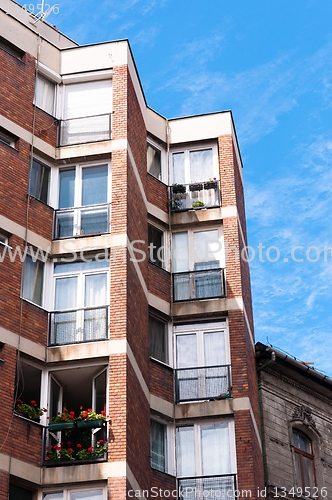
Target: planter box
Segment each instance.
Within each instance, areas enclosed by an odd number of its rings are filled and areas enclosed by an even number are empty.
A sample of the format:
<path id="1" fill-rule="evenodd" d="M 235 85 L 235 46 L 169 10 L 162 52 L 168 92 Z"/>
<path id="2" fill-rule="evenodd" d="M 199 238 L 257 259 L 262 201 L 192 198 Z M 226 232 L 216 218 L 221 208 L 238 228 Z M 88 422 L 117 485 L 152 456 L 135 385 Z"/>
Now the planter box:
<path id="1" fill-rule="evenodd" d="M 218 186 L 218 182 L 216 181 L 210 181 L 212 182 L 208 182 L 204 183 L 204 189 L 208 190 L 211 189 L 216 189 Z"/>
<path id="2" fill-rule="evenodd" d="M 97 420 L 88 420 L 76 421 L 76 424 L 77 428 L 95 428 L 102 427 L 104 423 L 104 420 L 99 419 Z"/>
<path id="3" fill-rule="evenodd" d="M 53 423 L 49 424 L 49 430 L 54 431 L 66 430 L 74 428 L 75 424 L 74 422 L 55 422 L 57 423 Z"/>
<path id="4" fill-rule="evenodd" d="M 172 192 L 175 194 L 184 194 L 186 191 L 186 187 L 183 185 L 180 185 L 176 186 L 172 186 Z"/>
<path id="5" fill-rule="evenodd" d="M 189 185 L 189 190 L 192 191 L 201 191 L 203 188 L 203 184 L 201 183 L 194 183 Z"/>

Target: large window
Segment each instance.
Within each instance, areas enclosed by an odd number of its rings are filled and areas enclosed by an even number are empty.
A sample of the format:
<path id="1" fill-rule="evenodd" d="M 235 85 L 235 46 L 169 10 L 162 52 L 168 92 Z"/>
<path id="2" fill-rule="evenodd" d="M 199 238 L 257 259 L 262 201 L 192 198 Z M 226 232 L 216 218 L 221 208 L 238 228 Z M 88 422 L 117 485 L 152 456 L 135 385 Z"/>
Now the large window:
<path id="1" fill-rule="evenodd" d="M 28 192 L 32 196 L 36 198 L 45 203 L 49 202 L 48 201 L 49 185 L 50 175 L 51 169 L 39 161 L 35 159 L 33 159 L 30 171 Z"/>
<path id="2" fill-rule="evenodd" d="M 147 169 L 149 173 L 158 179 L 161 180 L 162 176 L 161 155 L 161 151 L 155 147 L 151 146 L 153 145 L 148 144 L 147 147 Z"/>
<path id="3" fill-rule="evenodd" d="M 104 490 L 100 488 L 96 488 L 94 489 L 74 489 L 76 490 L 70 489 L 60 490 L 58 491 L 44 492 L 41 498 L 43 500 L 106 500 L 106 495 Z"/>
<path id="4" fill-rule="evenodd" d="M 163 472 L 166 472 L 166 464 L 167 442 L 167 427 L 163 424 L 154 420 L 151 420 L 150 425 L 150 434 L 151 456 L 151 467 Z"/>
<path id="5" fill-rule="evenodd" d="M 78 262 L 62 264 L 55 264 L 54 273 L 55 282 L 54 301 L 54 311 L 51 316 L 50 344 L 63 344 L 104 339 L 108 338 L 108 270 L 109 260 L 99 261 L 93 260 L 89 262 Z"/>
<path id="6" fill-rule="evenodd" d="M 217 151 L 215 147 L 207 147 L 209 148 L 188 150 L 173 152 L 172 157 L 172 182 L 179 184 L 187 184 L 197 182 L 202 182 L 207 181 L 211 178 L 219 178 L 218 171 Z"/>
<path id="7" fill-rule="evenodd" d="M 109 223 L 110 219 L 108 202 L 109 198 L 109 166 L 107 165 L 87 166 L 83 166 L 79 165 L 59 172 L 59 197 L 58 202 L 59 210 L 56 211 L 55 238 L 61 238 L 73 236 L 105 233 L 109 231 Z M 79 207 L 74 210 L 73 207 Z"/>
<path id="8" fill-rule="evenodd" d="M 31 257 L 27 255 L 23 264 L 22 289 L 22 296 L 23 298 L 41 306 L 42 306 L 43 302 L 43 292 L 44 270 L 44 263 Z"/>
<path id="9" fill-rule="evenodd" d="M 148 234 L 149 256 L 149 261 L 155 264 L 160 267 L 165 267 L 164 236 L 163 231 L 149 223 L 148 228 Z"/>
<path id="10" fill-rule="evenodd" d="M 297 486 L 302 488 L 302 491 L 308 491 L 304 488 L 310 488 L 312 493 L 316 483 L 315 478 L 315 474 L 314 459 L 313 448 L 311 440 L 304 434 L 301 431 L 294 429 L 292 434 L 294 450 L 295 466 L 295 473 Z"/>
<path id="11" fill-rule="evenodd" d="M 174 301 L 220 297 L 224 295 L 224 283 L 222 269 L 222 246 L 220 234 L 218 229 L 203 231 L 193 231 L 173 233 L 173 271 Z"/>
<path id="12" fill-rule="evenodd" d="M 33 500 L 35 497 L 34 492 L 21 487 L 16 485 L 10 484 L 9 487 L 9 495 L 8 499 L 11 500 Z"/>
<path id="13" fill-rule="evenodd" d="M 112 106 L 111 79 L 92 82 L 76 83 L 65 86 L 64 107 L 64 119 L 61 124 L 61 145 L 66 145 L 84 143 L 110 139 L 110 118 L 112 110 Z"/>
<path id="14" fill-rule="evenodd" d="M 176 396 L 177 402 L 194 401 L 208 399 L 215 399 L 229 397 L 231 384 L 230 375 L 230 363 L 228 331 L 226 321 L 222 322 L 194 324 L 192 325 L 174 326 L 176 349 Z"/>
<path id="15" fill-rule="evenodd" d="M 38 74 L 36 78 L 35 89 L 35 104 L 40 108 L 53 116 L 55 113 L 55 84 L 43 76 Z"/>

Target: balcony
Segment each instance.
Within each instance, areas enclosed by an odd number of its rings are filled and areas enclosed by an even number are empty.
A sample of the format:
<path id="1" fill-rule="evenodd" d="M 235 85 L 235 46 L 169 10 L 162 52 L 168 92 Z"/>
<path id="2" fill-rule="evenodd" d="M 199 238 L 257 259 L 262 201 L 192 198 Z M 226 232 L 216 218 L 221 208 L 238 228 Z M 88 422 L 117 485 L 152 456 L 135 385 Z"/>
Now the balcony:
<path id="1" fill-rule="evenodd" d="M 198 183 L 174 185 L 170 187 L 170 206 L 171 212 L 175 212 L 208 208 L 213 208 L 220 207 L 221 203 L 220 188 L 220 181 L 210 181 L 208 182 L 202 182 Z"/>
<path id="2" fill-rule="evenodd" d="M 81 425 L 85 424 L 85 427 L 78 427 L 79 423 L 73 423 L 67 422 L 56 424 L 52 424 L 45 429 L 44 440 L 44 449 L 43 464 L 47 466 L 72 465 L 81 465 L 85 463 L 91 463 L 105 461 L 107 460 L 107 431 L 106 422 L 94 421 L 81 421 Z"/>
<path id="3" fill-rule="evenodd" d="M 59 146 L 77 145 L 80 144 L 109 140 L 111 137 L 111 114 L 102 114 L 93 116 L 67 119 L 60 122 L 59 133 Z"/>
<path id="4" fill-rule="evenodd" d="M 173 273 L 173 301 L 175 302 L 222 297 L 225 297 L 224 268 L 216 268 L 214 269 L 210 269 L 177 273 Z"/>
<path id="5" fill-rule="evenodd" d="M 211 500 L 234 500 L 237 498 L 236 493 L 236 474 L 230 474 L 228 475 L 221 475 L 198 477 L 184 478 L 178 479 L 178 496 L 179 500 L 202 500 L 207 498 Z"/>
<path id="6" fill-rule="evenodd" d="M 81 207 L 55 210 L 54 221 L 54 239 L 59 239 L 82 236 L 110 233 L 110 204 L 102 204 L 98 205 L 88 206 Z"/>
<path id="7" fill-rule="evenodd" d="M 222 365 L 220 366 L 197 367 L 191 368 L 183 368 L 175 370 L 175 385 L 176 403 L 181 403 L 194 401 L 207 400 L 223 399 L 231 397 L 230 365 Z"/>
<path id="8" fill-rule="evenodd" d="M 108 338 L 108 306 L 101 307 L 83 308 L 85 309 L 54 311 L 49 314 L 49 346 L 70 344 L 75 343 L 96 341 L 99 340 L 104 340 Z"/>

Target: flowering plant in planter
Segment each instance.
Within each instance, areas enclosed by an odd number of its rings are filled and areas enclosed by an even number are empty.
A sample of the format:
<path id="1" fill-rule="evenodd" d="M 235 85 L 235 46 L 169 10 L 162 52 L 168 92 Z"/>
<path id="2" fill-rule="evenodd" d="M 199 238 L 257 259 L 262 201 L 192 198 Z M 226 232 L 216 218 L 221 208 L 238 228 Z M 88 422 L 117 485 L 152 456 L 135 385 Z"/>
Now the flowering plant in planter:
<path id="1" fill-rule="evenodd" d="M 217 188 L 218 184 L 217 178 L 215 177 L 213 178 L 209 178 L 209 180 L 205 182 L 204 183 L 204 188 L 207 189 L 213 189 Z"/>
<path id="2" fill-rule="evenodd" d="M 38 422 L 40 421 L 40 417 L 45 413 L 43 412 L 47 412 L 47 409 L 43 408 L 39 408 L 35 400 L 31 400 L 30 404 L 24 403 L 21 399 L 17 399 L 15 407 L 15 412 L 33 421 Z"/>
<path id="3" fill-rule="evenodd" d="M 70 412 L 66 409 L 65 409 L 61 412 L 57 412 L 57 415 L 51 419 L 51 423 L 55 423 L 72 422 L 75 420 L 75 412 L 71 411 Z"/>
<path id="4" fill-rule="evenodd" d="M 99 420 L 106 421 L 106 413 L 103 409 L 100 413 L 97 413 L 90 408 L 86 409 L 85 411 L 81 405 L 80 410 L 81 410 L 79 415 L 76 419 L 76 421 L 88 421 Z"/>

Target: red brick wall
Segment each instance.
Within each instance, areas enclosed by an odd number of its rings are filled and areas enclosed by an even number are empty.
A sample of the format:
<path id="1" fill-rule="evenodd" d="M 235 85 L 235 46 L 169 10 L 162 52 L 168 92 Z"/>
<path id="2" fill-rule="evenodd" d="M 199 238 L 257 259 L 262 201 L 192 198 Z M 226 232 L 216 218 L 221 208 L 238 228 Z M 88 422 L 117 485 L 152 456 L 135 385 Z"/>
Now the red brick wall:
<path id="1" fill-rule="evenodd" d="M 109 444 L 108 442 L 109 461 L 113 462 L 126 460 L 126 441 L 127 437 L 126 422 L 127 410 L 126 406 L 127 396 L 127 372 L 126 365 L 127 361 L 126 354 L 112 354 L 110 358 L 109 391 L 109 410 L 108 414 L 111 420 L 109 424 Z"/>
<path id="2" fill-rule="evenodd" d="M 151 175 L 149 173 L 147 176 L 147 195 L 148 201 L 160 209 L 167 213 L 168 213 L 169 209 L 168 202 L 168 187 L 160 181 Z"/>
<path id="3" fill-rule="evenodd" d="M 2 470 L 0 470 L 0 486 L 1 484 L 0 493 L 0 500 L 8 500 L 9 479 L 9 473 L 6 472 Z"/>
<path id="4" fill-rule="evenodd" d="M 167 498 L 177 498 L 177 496 L 174 492 L 176 491 L 176 481 L 175 477 L 168 474 L 163 473 L 154 469 L 151 469 L 151 488 L 155 488 L 152 492 L 154 496 L 157 490 L 162 490 L 160 495 L 153 497 L 156 498 L 164 499 Z M 168 492 L 172 492 L 169 495 Z"/>
<path id="5" fill-rule="evenodd" d="M 13 402 L 16 367 L 16 349 L 6 343 L 0 352 L 0 358 L 4 360 L 4 363 L 0 366 L 1 374 L 0 397 L 1 404 L 0 407 L 0 443 L 1 453 L 9 455 L 13 434 Z"/>
<path id="6" fill-rule="evenodd" d="M 41 467 L 42 455 L 42 448 L 43 444 L 42 440 L 43 434 L 43 428 L 38 424 L 31 422 L 31 423 L 19 417 L 14 416 L 11 428 L 11 457 L 21 460 L 37 467 Z"/>
<path id="7" fill-rule="evenodd" d="M 173 369 L 162 364 L 150 358 L 149 366 L 150 378 L 150 392 L 155 395 L 173 404 L 174 402 L 174 384 Z"/>
<path id="8" fill-rule="evenodd" d="M 167 302 L 171 302 L 171 274 L 167 271 L 149 262 L 148 267 L 148 288 L 151 293 Z"/>

